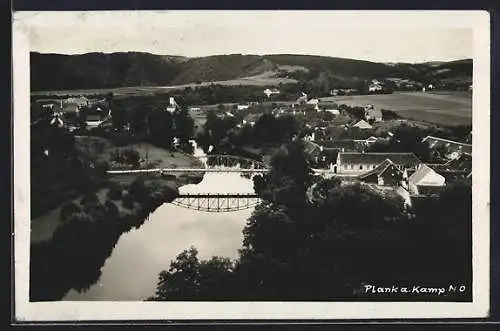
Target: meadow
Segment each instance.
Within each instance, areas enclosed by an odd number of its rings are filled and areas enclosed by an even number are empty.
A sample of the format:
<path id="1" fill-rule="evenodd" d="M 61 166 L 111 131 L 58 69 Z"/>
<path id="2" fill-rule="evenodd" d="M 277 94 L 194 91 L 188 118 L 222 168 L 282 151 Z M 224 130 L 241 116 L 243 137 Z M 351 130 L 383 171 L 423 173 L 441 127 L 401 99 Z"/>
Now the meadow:
<path id="1" fill-rule="evenodd" d="M 394 111 L 404 118 L 444 125 L 449 125 L 472 124 L 472 92 L 462 91 L 444 91 L 442 92 L 396 92 L 392 94 L 366 95 L 341 96 L 321 98 L 321 101 L 330 101 L 351 106 L 365 106 L 371 104 L 376 108 L 390 110 Z"/>

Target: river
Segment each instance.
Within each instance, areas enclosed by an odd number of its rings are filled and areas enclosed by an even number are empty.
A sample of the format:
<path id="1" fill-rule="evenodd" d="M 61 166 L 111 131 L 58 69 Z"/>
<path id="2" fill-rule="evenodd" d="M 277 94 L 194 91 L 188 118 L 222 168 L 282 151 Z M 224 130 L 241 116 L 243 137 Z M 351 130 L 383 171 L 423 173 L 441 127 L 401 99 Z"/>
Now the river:
<path id="1" fill-rule="evenodd" d="M 70 301 L 141 301 L 154 295 L 159 273 L 163 270 L 168 269 L 171 261 L 182 251 L 192 246 L 198 249 L 200 259 L 206 259 L 216 255 L 232 258 L 236 258 L 242 245 L 242 231 L 247 220 L 254 208 L 233 212 L 207 212 L 191 210 L 168 203 L 165 203 L 152 213 L 147 221 L 138 229 L 133 229 L 120 237 L 111 255 L 104 264 L 99 282 L 93 285 L 88 291 L 80 293 L 72 289 L 63 300 Z M 179 189 L 180 193 L 253 193 L 253 182 L 237 173 L 206 173 L 201 183 L 185 185 Z M 199 148 L 195 148 L 195 156 L 203 157 L 205 153 Z"/>

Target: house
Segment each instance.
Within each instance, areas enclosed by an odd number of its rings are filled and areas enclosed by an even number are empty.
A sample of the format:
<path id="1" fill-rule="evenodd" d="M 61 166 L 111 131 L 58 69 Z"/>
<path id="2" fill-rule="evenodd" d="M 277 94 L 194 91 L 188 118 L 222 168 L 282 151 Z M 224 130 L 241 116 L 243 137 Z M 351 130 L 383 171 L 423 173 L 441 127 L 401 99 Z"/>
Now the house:
<path id="1" fill-rule="evenodd" d="M 435 171 L 446 178 L 446 183 L 457 179 L 464 179 L 472 177 L 472 158 L 471 154 L 466 153 L 462 153 L 458 157 L 447 162 L 443 164 L 426 164 L 430 167 Z"/>
<path id="2" fill-rule="evenodd" d="M 375 169 L 376 166 L 388 159 L 401 171 L 408 168 L 410 169 L 414 169 L 422 162 L 412 153 L 370 153 L 348 152 L 339 152 L 336 164 L 338 173 L 355 174 L 361 174 L 367 171 Z"/>
<path id="3" fill-rule="evenodd" d="M 322 146 L 320 146 L 320 151 L 318 156 L 314 159 L 313 164 L 314 162 L 314 167 L 318 169 L 328 169 L 332 170 L 336 173 L 336 160 L 338 156 L 339 150 L 336 148 L 326 148 Z"/>
<path id="4" fill-rule="evenodd" d="M 171 113 L 175 112 L 179 107 L 179 106 L 176 101 L 174 97 L 170 97 L 169 99 L 169 103 L 166 109 L 166 111 L 170 112 Z"/>
<path id="5" fill-rule="evenodd" d="M 264 94 L 269 98 L 271 95 L 280 94 L 280 91 L 279 90 L 274 88 L 275 89 L 270 89 L 268 88 L 264 90 Z"/>
<path id="6" fill-rule="evenodd" d="M 379 109 L 374 108 L 373 106 L 369 106 L 369 107 L 365 109 L 365 117 L 367 121 L 373 120 L 375 122 L 381 122 L 383 119 L 382 111 Z"/>
<path id="7" fill-rule="evenodd" d="M 308 99 L 306 98 L 308 97 L 307 94 L 302 92 L 301 95 L 296 101 L 297 104 L 301 104 L 306 103 Z"/>
<path id="8" fill-rule="evenodd" d="M 374 183 L 378 185 L 387 186 L 399 186 L 403 180 L 403 173 L 390 159 L 386 159 L 371 170 L 362 174 L 358 177 L 361 181 L 369 183 Z"/>
<path id="9" fill-rule="evenodd" d="M 313 98 L 311 99 L 306 102 L 307 104 L 317 106 L 319 104 L 319 100 L 315 98 Z"/>
<path id="10" fill-rule="evenodd" d="M 371 136 L 365 139 L 357 140 L 355 141 L 357 141 L 364 144 L 364 145 L 369 146 L 375 143 L 379 140 L 379 138 L 374 136 Z"/>
<path id="11" fill-rule="evenodd" d="M 368 88 L 368 91 L 372 93 L 374 93 L 382 91 L 382 86 L 378 84 L 370 84 Z"/>
<path id="12" fill-rule="evenodd" d="M 248 114 L 247 117 L 246 115 L 242 121 L 242 124 L 245 125 L 251 125 L 251 126 L 255 125 L 255 124 L 259 118 L 260 118 L 261 114 Z"/>
<path id="13" fill-rule="evenodd" d="M 238 104 L 237 106 L 237 110 L 244 110 L 249 108 L 251 106 L 248 104 Z"/>
<path id="14" fill-rule="evenodd" d="M 407 179 L 408 185 L 408 189 L 411 195 L 430 195 L 438 193 L 444 187 L 445 183 L 445 177 L 439 174 L 426 164 L 420 164 L 417 168 Z"/>
<path id="15" fill-rule="evenodd" d="M 100 110 L 102 111 L 101 113 L 93 112 L 86 115 L 85 121 L 88 129 L 91 129 L 102 126 L 106 123 L 110 123 L 111 121 L 111 111 L 110 108 L 107 112 Z M 100 109 L 99 107 L 96 108 Z"/>
<path id="16" fill-rule="evenodd" d="M 317 144 L 325 148 L 336 149 L 340 152 L 360 152 L 364 149 L 363 148 L 362 144 L 358 142 L 360 141 L 349 139 L 333 139 L 335 140 L 330 140 L 316 141 Z"/>
<path id="17" fill-rule="evenodd" d="M 80 108 L 85 107 L 90 105 L 90 100 L 87 98 L 83 96 L 78 96 L 80 97 L 71 97 L 66 99 L 64 103 L 71 104 L 75 104 Z"/>
<path id="18" fill-rule="evenodd" d="M 364 120 L 359 120 L 359 121 L 352 125 L 352 127 L 356 127 L 360 129 L 371 129 L 374 127 Z"/>
<path id="19" fill-rule="evenodd" d="M 79 105 L 75 103 L 65 103 L 64 105 L 63 103 L 59 109 L 59 112 L 61 112 L 65 114 L 72 113 L 79 113 L 80 109 L 81 109 Z"/>
<path id="20" fill-rule="evenodd" d="M 446 139 L 433 136 L 426 136 L 422 141 L 428 145 L 431 150 L 439 150 L 439 149 L 443 150 L 445 155 L 442 155 L 449 159 L 453 159 L 458 157 L 461 153 L 465 153 L 472 154 L 472 144 L 469 144 Z"/>
<path id="21" fill-rule="evenodd" d="M 323 111 L 330 113 L 334 115 L 340 115 L 340 110 L 336 109 L 326 109 Z"/>

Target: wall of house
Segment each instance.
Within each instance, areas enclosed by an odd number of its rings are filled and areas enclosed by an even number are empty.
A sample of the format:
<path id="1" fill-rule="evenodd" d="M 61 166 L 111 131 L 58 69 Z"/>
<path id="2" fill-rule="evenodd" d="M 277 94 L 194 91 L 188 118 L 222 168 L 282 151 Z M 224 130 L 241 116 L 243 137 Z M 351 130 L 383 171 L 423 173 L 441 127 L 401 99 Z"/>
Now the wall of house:
<path id="1" fill-rule="evenodd" d="M 337 167 L 338 173 L 357 173 L 361 174 L 370 170 L 374 169 L 376 166 L 375 164 L 337 164 Z"/>
<path id="2" fill-rule="evenodd" d="M 379 177 L 379 185 L 394 186 L 398 186 L 402 180 L 402 173 L 399 171 L 397 169 L 394 165 L 390 165 Z"/>

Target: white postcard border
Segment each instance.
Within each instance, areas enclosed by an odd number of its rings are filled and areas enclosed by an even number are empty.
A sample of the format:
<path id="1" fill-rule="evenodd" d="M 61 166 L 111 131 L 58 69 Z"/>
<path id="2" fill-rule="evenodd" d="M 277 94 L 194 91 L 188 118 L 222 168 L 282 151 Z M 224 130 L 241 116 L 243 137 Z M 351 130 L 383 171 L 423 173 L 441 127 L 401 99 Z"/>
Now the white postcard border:
<path id="1" fill-rule="evenodd" d="M 427 26 L 472 28 L 474 33 L 473 106 L 473 257 L 473 303 L 386 302 L 382 303 L 368 302 L 361 303 L 345 302 L 167 302 L 29 302 L 29 298 L 30 188 L 30 158 L 29 97 L 30 93 L 29 76 L 29 55 L 30 17 L 30 13 L 15 13 L 13 31 L 14 129 L 14 181 L 15 273 L 15 314 L 18 321 L 92 321 L 107 320 L 111 321 L 128 320 L 224 320 L 257 319 L 347 319 L 456 318 L 472 318 L 487 317 L 489 310 L 489 248 L 490 130 L 490 18 L 487 11 L 462 11 L 368 12 L 363 11 L 349 17 L 357 22 L 369 18 L 385 27 L 426 25 Z M 37 13 L 37 21 L 46 24 L 57 24 L 49 18 L 57 17 L 57 12 Z M 129 13 L 124 14 L 135 16 L 141 13 Z M 113 18 L 122 14 L 112 13 Z M 45 16 L 48 20 L 40 19 L 40 15 Z M 344 16 L 339 13 L 345 21 L 349 15 Z"/>

